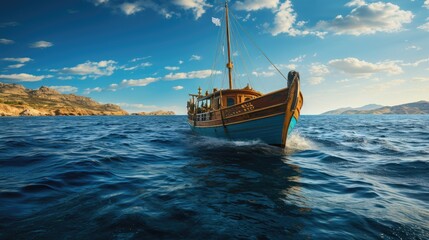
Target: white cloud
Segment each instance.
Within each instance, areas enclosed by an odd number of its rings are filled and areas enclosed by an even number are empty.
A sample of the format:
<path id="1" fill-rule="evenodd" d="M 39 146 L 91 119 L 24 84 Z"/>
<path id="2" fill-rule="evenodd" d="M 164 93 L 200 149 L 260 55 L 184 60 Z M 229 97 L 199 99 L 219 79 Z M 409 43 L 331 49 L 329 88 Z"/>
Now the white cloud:
<path id="1" fill-rule="evenodd" d="M 184 61 L 183 60 L 179 60 L 179 63 L 180 65 L 184 63 Z"/>
<path id="2" fill-rule="evenodd" d="M 342 71 L 346 73 L 357 75 L 370 75 L 376 73 L 382 72 L 390 74 L 399 74 L 403 72 L 402 68 L 395 62 L 391 61 L 372 63 L 357 59 L 358 58 L 346 58 L 342 59 L 335 59 L 328 62 L 329 66 L 333 67 Z"/>
<path id="3" fill-rule="evenodd" d="M 4 75 L 0 75 L 0 79 L 10 80 L 24 82 L 33 82 L 42 80 L 46 78 L 50 78 L 54 76 L 50 75 L 45 75 L 37 76 L 25 73 L 22 73 L 18 74 L 14 74 Z"/>
<path id="4" fill-rule="evenodd" d="M 61 76 L 59 77 L 58 78 L 58 79 L 63 80 L 70 80 L 74 78 L 71 76 Z"/>
<path id="5" fill-rule="evenodd" d="M 122 11 L 124 14 L 129 15 L 133 15 L 138 12 L 143 10 L 143 9 L 138 2 L 132 3 L 128 3 L 126 2 L 122 4 L 119 7 Z"/>
<path id="6" fill-rule="evenodd" d="M 177 91 L 177 90 L 181 90 L 185 87 L 181 86 L 174 86 L 173 89 Z"/>
<path id="7" fill-rule="evenodd" d="M 124 86 L 147 86 L 149 84 L 159 80 L 161 78 L 157 78 L 149 77 L 148 78 L 140 79 L 131 79 L 127 80 L 127 79 L 122 80 L 121 84 Z"/>
<path id="8" fill-rule="evenodd" d="M 292 37 L 299 36 L 313 35 L 323 39 L 327 32 L 314 31 L 306 29 L 301 30 L 297 28 L 303 28 L 306 22 L 304 21 L 300 21 L 296 23 L 297 15 L 292 7 L 292 4 L 290 0 L 286 0 L 284 3 L 280 4 L 278 8 L 274 10 L 275 14 L 273 26 L 272 28 L 268 23 L 263 23 L 263 27 L 274 36 L 276 36 L 283 33 L 287 34 Z"/>
<path id="9" fill-rule="evenodd" d="M 27 57 L 23 57 L 25 58 L 4 58 L 1 60 L 6 61 L 10 61 L 14 62 L 25 63 L 31 61 L 32 61 L 32 59 Z"/>
<path id="10" fill-rule="evenodd" d="M 9 65 L 8 68 L 20 68 L 26 65 L 24 63 L 28 62 L 33 60 L 33 59 L 26 57 L 24 58 L 3 58 L 0 60 L 11 62 L 18 62 L 18 64 Z"/>
<path id="11" fill-rule="evenodd" d="M 360 35 L 373 34 L 377 32 L 397 32 L 403 30 L 403 25 L 411 22 L 414 16 L 412 12 L 410 11 L 401 10 L 399 6 L 391 3 L 379 2 L 369 3 L 369 4 L 361 0 L 354 0 L 345 5 L 354 8 L 347 16 L 338 15 L 333 21 L 319 21 L 316 26 L 316 29 L 333 32 L 337 35 L 343 35 L 343 34 L 359 36 Z"/>
<path id="12" fill-rule="evenodd" d="M 9 45 L 14 43 L 14 41 L 9 39 L 2 38 L 1 40 L 0 38 L 0 44 Z"/>
<path id="13" fill-rule="evenodd" d="M 93 92 L 101 92 L 103 89 L 99 87 L 94 87 L 96 88 L 86 88 L 83 93 L 83 94 L 87 95 Z"/>
<path id="14" fill-rule="evenodd" d="M 325 80 L 324 77 L 318 76 L 313 76 L 309 78 L 309 83 L 312 85 L 316 85 L 320 84 Z"/>
<path id="15" fill-rule="evenodd" d="M 310 84 L 312 85 L 316 85 L 320 84 L 325 80 L 324 76 L 331 72 L 329 71 L 327 66 L 323 64 L 317 63 L 313 63 L 310 68 L 309 71 L 311 75 L 311 76 L 309 79 Z"/>
<path id="16" fill-rule="evenodd" d="M 264 71 L 260 72 L 254 71 L 253 70 L 252 75 L 254 75 L 258 77 L 271 77 L 275 75 L 275 72 L 274 71 L 270 71 L 266 72 Z"/>
<path id="17" fill-rule="evenodd" d="M 207 3 L 206 4 L 206 0 L 174 0 L 174 2 L 173 3 L 181 7 L 186 10 L 192 10 L 194 14 L 195 19 L 197 20 L 198 19 L 205 13 L 206 9 L 211 7 L 213 6 Z"/>
<path id="18" fill-rule="evenodd" d="M 94 0 L 94 3 L 96 6 L 106 4 L 110 1 L 108 0 Z"/>
<path id="19" fill-rule="evenodd" d="M 171 71 L 175 71 L 180 69 L 180 67 L 174 66 L 168 66 L 164 67 L 165 69 Z"/>
<path id="20" fill-rule="evenodd" d="M 190 59 L 188 60 L 193 61 L 198 61 L 202 59 L 202 57 L 198 55 L 192 55 Z"/>
<path id="21" fill-rule="evenodd" d="M 408 46 L 407 45 L 406 50 L 414 50 L 418 51 L 422 49 L 421 47 L 413 45 L 409 45 L 411 46 Z"/>
<path id="22" fill-rule="evenodd" d="M 54 44 L 50 42 L 44 41 L 37 41 L 39 42 L 35 42 L 31 44 L 30 45 L 31 48 L 45 48 L 52 47 Z"/>
<path id="23" fill-rule="evenodd" d="M 107 90 L 115 92 L 119 87 L 119 85 L 117 84 L 110 84 Z"/>
<path id="24" fill-rule="evenodd" d="M 417 61 L 410 63 L 403 63 L 400 65 L 405 66 L 411 66 L 416 67 L 423 63 L 429 62 L 429 58 L 424 59 L 418 60 Z"/>
<path id="25" fill-rule="evenodd" d="M 275 36 L 281 33 L 288 33 L 288 34 L 293 36 L 295 29 L 293 28 L 293 24 L 295 23 L 297 15 L 296 14 L 292 8 L 292 5 L 290 0 L 286 0 L 285 2 L 281 4 L 275 15 L 274 23 L 274 27 L 271 31 L 271 35 Z"/>
<path id="26" fill-rule="evenodd" d="M 221 20 L 218 18 L 216 18 L 212 17 L 212 22 L 215 26 L 220 27 L 221 25 Z"/>
<path id="27" fill-rule="evenodd" d="M 427 8 L 428 10 L 429 8 L 429 0 L 425 0 L 423 7 Z"/>
<path id="28" fill-rule="evenodd" d="M 418 29 L 425 30 L 423 31 L 428 31 L 429 33 L 429 18 L 425 19 L 428 21 L 424 24 L 419 26 Z"/>
<path id="29" fill-rule="evenodd" d="M 24 64 L 16 64 L 12 65 L 9 65 L 8 68 L 15 69 L 20 68 L 26 65 Z"/>
<path id="30" fill-rule="evenodd" d="M 293 63 L 301 62 L 305 59 L 306 55 L 301 55 L 293 59 L 289 60 L 289 62 L 295 62 Z"/>
<path id="31" fill-rule="evenodd" d="M 147 57 L 143 57 L 135 58 L 129 61 L 134 62 L 147 59 L 152 57 L 150 56 L 145 56 Z"/>
<path id="32" fill-rule="evenodd" d="M 107 61 L 93 62 L 88 61 L 86 62 L 78 65 L 74 67 L 68 68 L 63 68 L 61 71 L 62 73 L 80 75 L 87 75 L 90 77 L 96 78 L 102 76 L 109 76 L 113 74 L 115 69 L 116 69 L 116 62 L 112 60 L 105 60 Z"/>
<path id="33" fill-rule="evenodd" d="M 311 75 L 322 76 L 328 74 L 330 72 L 326 65 L 321 64 L 317 63 L 313 63 L 310 68 L 309 70 Z"/>
<path id="34" fill-rule="evenodd" d="M 118 68 L 122 69 L 126 71 L 129 71 L 134 70 L 139 68 L 143 68 L 147 67 L 152 66 L 152 63 L 148 62 L 143 62 L 145 63 L 141 63 L 141 64 L 130 67 L 122 66 Z"/>
<path id="35" fill-rule="evenodd" d="M 237 1 L 234 6 L 237 10 L 252 11 L 257 11 L 263 9 L 273 9 L 277 7 L 279 3 L 279 0 L 245 0 L 243 1 Z"/>
<path id="36" fill-rule="evenodd" d="M 212 75 L 215 75 L 223 73 L 221 71 L 205 70 L 200 70 L 198 71 L 193 71 L 186 73 L 183 72 L 179 73 L 170 73 L 164 76 L 164 79 L 166 80 L 170 80 L 189 79 L 201 79 L 209 77 Z"/>
<path id="37" fill-rule="evenodd" d="M 356 7 L 362 6 L 366 4 L 364 0 L 353 0 L 349 2 L 344 6 L 351 7 L 353 7 L 358 6 Z"/>
<path id="38" fill-rule="evenodd" d="M 50 86 L 48 87 L 56 90 L 61 93 L 76 93 L 78 90 L 78 88 L 71 86 Z"/>

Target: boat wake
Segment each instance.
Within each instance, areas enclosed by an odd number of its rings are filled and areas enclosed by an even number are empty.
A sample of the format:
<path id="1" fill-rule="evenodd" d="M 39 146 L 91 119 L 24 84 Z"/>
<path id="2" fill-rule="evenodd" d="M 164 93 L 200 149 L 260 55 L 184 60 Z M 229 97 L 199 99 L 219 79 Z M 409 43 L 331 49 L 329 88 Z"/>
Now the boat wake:
<path id="1" fill-rule="evenodd" d="M 306 150 L 312 150 L 316 149 L 316 145 L 310 140 L 309 139 L 302 136 L 301 136 L 299 132 L 293 132 L 288 138 L 286 145 L 285 151 L 288 155 L 289 154 Z"/>

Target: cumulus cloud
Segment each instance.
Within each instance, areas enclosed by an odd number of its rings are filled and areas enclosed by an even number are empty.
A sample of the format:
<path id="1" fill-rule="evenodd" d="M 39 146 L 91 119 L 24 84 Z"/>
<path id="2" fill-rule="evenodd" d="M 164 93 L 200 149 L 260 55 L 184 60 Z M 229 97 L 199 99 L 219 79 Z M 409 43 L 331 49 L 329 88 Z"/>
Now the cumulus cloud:
<path id="1" fill-rule="evenodd" d="M 63 80 L 70 80 L 74 78 L 71 76 L 61 76 L 59 77 L 58 78 L 58 79 Z"/>
<path id="2" fill-rule="evenodd" d="M 180 86 L 174 86 L 173 89 L 177 91 L 177 90 L 181 90 L 185 87 L 178 85 Z"/>
<path id="3" fill-rule="evenodd" d="M 178 62 L 180 65 L 184 63 L 184 61 L 183 60 L 179 60 L 179 62 Z"/>
<path id="4" fill-rule="evenodd" d="M 429 0 L 425 0 L 423 7 L 427 8 L 428 10 L 429 8 Z"/>
<path id="5" fill-rule="evenodd" d="M 151 56 L 148 56 L 144 57 L 135 58 L 131 60 L 129 61 L 131 62 L 136 62 L 141 60 L 145 60 L 146 59 L 151 58 Z"/>
<path id="6" fill-rule="evenodd" d="M 94 87 L 96 88 L 86 88 L 83 93 L 83 94 L 87 95 L 93 92 L 101 92 L 103 89 L 99 87 Z"/>
<path id="7" fill-rule="evenodd" d="M 296 63 L 301 62 L 305 59 L 306 55 L 301 55 L 297 57 L 290 60 L 288 61 Z"/>
<path id="8" fill-rule="evenodd" d="M 252 11 L 257 11 L 263 9 L 273 9 L 277 7 L 279 3 L 279 0 L 246 0 L 242 1 L 237 1 L 234 5 L 234 6 L 237 10 Z"/>
<path id="9" fill-rule="evenodd" d="M 216 18 L 212 17 L 212 22 L 215 26 L 220 27 L 221 25 L 221 20 L 218 18 Z"/>
<path id="10" fill-rule="evenodd" d="M 174 66 L 165 66 L 167 67 L 163 67 L 167 70 L 172 71 L 176 71 L 180 69 L 180 67 Z"/>
<path id="11" fill-rule="evenodd" d="M 403 25 L 411 22 L 414 16 L 412 12 L 410 11 L 401 10 L 399 6 L 391 3 L 379 2 L 369 3 L 369 4 L 362 0 L 353 0 L 345 5 L 349 7 L 354 7 L 352 11 L 347 16 L 338 15 L 334 20 L 328 21 L 319 21 L 316 26 L 316 29 L 333 32 L 337 35 L 353 35 L 357 36 L 362 35 L 373 34 L 377 32 L 397 32 L 403 30 Z"/>
<path id="12" fill-rule="evenodd" d="M 356 58 L 346 58 L 342 59 L 335 59 L 328 62 L 329 66 L 333 67 L 345 73 L 368 76 L 369 75 L 382 72 L 390 74 L 399 74 L 403 72 L 402 68 L 396 62 L 390 61 L 374 63 L 367 62 Z"/>
<path id="13" fill-rule="evenodd" d="M 159 80 L 161 78 L 157 78 L 149 77 L 148 78 L 140 79 L 131 79 L 127 80 L 127 79 L 122 80 L 121 84 L 124 86 L 147 86 L 149 84 Z"/>
<path id="14" fill-rule="evenodd" d="M 18 74 L 14 74 L 4 75 L 0 75 L 0 79 L 16 81 L 23 82 L 33 82 L 42 80 L 46 78 L 50 78 L 54 76 L 50 75 L 45 75 L 37 76 L 25 73 L 22 73 Z"/>
<path id="15" fill-rule="evenodd" d="M 35 42 L 31 44 L 30 45 L 31 48 L 48 48 L 53 46 L 54 44 L 50 42 L 46 41 L 39 41 Z"/>
<path id="16" fill-rule="evenodd" d="M 330 73 L 330 72 L 327 66 L 323 64 L 318 63 L 314 63 L 312 64 L 311 65 L 309 71 L 311 75 L 309 81 L 311 85 L 316 85 L 320 84 L 325 80 L 324 76 Z"/>
<path id="17" fill-rule="evenodd" d="M 206 9 L 211 7 L 213 6 L 209 4 L 205 1 L 207 0 L 174 0 L 173 3 L 182 8 L 186 10 L 191 10 L 193 13 L 196 20 L 200 18 L 206 11 Z"/>
<path id="18" fill-rule="evenodd" d="M 94 3 L 96 6 L 106 4 L 110 1 L 108 0 L 94 0 Z"/>
<path id="19" fill-rule="evenodd" d="M 290 0 L 288 0 L 281 4 L 275 15 L 274 23 L 274 27 L 271 31 L 271 35 L 275 36 L 281 33 L 287 33 L 291 34 L 296 31 L 293 28 L 293 24 L 295 23 L 297 15 L 296 14 L 292 8 L 292 5 Z"/>
<path id="20" fill-rule="evenodd" d="M 14 44 L 14 41 L 9 39 L 2 38 L 1 40 L 0 38 L 0 44 L 7 45 Z"/>
<path id="21" fill-rule="evenodd" d="M 20 68 L 26 65 L 24 64 L 12 64 L 14 65 L 9 65 L 8 68 L 15 69 Z"/>
<path id="22" fill-rule="evenodd" d="M 426 59 L 421 59 L 414 62 L 408 63 L 403 63 L 400 65 L 405 66 L 409 66 L 416 67 L 423 63 L 429 62 L 429 58 L 424 58 Z"/>
<path id="23" fill-rule="evenodd" d="M 48 87 L 56 90 L 59 92 L 64 93 L 75 93 L 79 90 L 78 89 L 77 87 L 69 86 L 50 86 Z"/>
<path id="24" fill-rule="evenodd" d="M 113 74 L 115 69 L 116 69 L 116 62 L 112 60 L 107 60 L 103 61 L 97 62 L 92 62 L 88 61 L 84 63 L 78 65 L 74 67 L 68 68 L 63 68 L 60 73 L 79 75 L 86 75 L 90 77 L 96 78 L 102 76 L 109 76 Z"/>
<path id="25" fill-rule="evenodd" d="M 135 69 L 148 67 L 153 65 L 153 64 L 149 62 L 145 62 L 134 66 L 129 67 L 125 66 L 118 67 L 126 71 L 136 70 Z"/>
<path id="26" fill-rule="evenodd" d="M 311 76 L 309 79 L 309 83 L 312 85 L 318 85 L 322 83 L 325 79 L 324 77 L 318 76 Z"/>
<path id="27" fill-rule="evenodd" d="M 201 79 L 209 77 L 212 75 L 215 75 L 223 73 L 221 71 L 205 70 L 200 70 L 198 71 L 193 71 L 185 73 L 186 72 L 176 73 L 170 73 L 164 76 L 165 81 L 166 80 L 170 80 L 189 79 Z"/>
<path id="28" fill-rule="evenodd" d="M 309 29 L 302 29 L 306 22 L 302 21 L 297 22 L 297 15 L 293 8 L 290 0 L 286 0 L 285 2 L 279 5 L 279 7 L 274 10 L 275 13 L 273 26 L 272 27 L 267 23 L 262 26 L 274 36 L 284 33 L 294 37 L 299 36 L 313 35 L 323 39 L 327 32 L 307 30 Z"/>
<path id="29" fill-rule="evenodd" d="M 422 25 L 421 25 L 417 28 L 428 32 L 429 32 L 429 18 L 425 19 L 428 21 Z"/>
<path id="30" fill-rule="evenodd" d="M 21 63 L 25 63 L 31 61 L 32 61 L 32 59 L 27 57 L 23 57 L 25 58 L 4 58 L 1 60 L 6 61 L 17 62 Z"/>
<path id="31" fill-rule="evenodd" d="M 124 2 L 126 3 L 122 3 L 119 7 L 124 14 L 129 15 L 133 15 L 138 12 L 143 10 L 143 8 L 141 7 L 139 2 L 132 3 Z"/>
<path id="32" fill-rule="evenodd" d="M 190 59 L 188 60 L 193 61 L 198 61 L 202 59 L 202 57 L 198 55 L 192 55 Z"/>
<path id="33" fill-rule="evenodd" d="M 275 75 L 275 72 L 273 71 L 262 71 L 260 72 L 254 71 L 253 70 L 252 75 L 254 75 L 258 77 L 271 77 Z"/>

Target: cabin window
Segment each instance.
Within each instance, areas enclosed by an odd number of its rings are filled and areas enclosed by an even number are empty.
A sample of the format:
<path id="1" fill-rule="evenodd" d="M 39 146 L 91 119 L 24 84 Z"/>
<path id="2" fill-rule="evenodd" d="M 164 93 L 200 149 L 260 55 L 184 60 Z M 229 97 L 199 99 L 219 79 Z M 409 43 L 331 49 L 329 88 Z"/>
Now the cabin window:
<path id="1" fill-rule="evenodd" d="M 227 98 L 227 105 L 228 107 L 234 105 L 235 105 L 235 99 L 233 98 L 229 98 L 231 97 Z"/>
<path id="2" fill-rule="evenodd" d="M 244 99 L 244 101 L 248 101 L 252 99 L 249 97 L 248 97 Z"/>

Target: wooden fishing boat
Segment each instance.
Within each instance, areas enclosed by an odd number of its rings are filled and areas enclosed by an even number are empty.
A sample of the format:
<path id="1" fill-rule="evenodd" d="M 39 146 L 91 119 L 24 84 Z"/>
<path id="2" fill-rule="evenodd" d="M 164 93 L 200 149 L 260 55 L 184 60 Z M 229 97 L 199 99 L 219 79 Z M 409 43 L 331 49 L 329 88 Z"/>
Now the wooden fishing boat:
<path id="1" fill-rule="evenodd" d="M 230 32 L 228 18 L 228 5 L 226 2 L 225 7 L 226 32 L 228 59 L 226 66 L 228 70 L 229 89 L 219 90 L 215 88 L 209 94 L 208 90 L 203 96 L 199 87 L 198 94 L 190 94 L 191 97 L 187 104 L 188 116 L 188 122 L 192 130 L 196 133 L 206 136 L 224 138 L 232 140 L 260 140 L 268 144 L 279 146 L 284 148 L 288 137 L 299 119 L 301 109 L 303 105 L 303 96 L 300 90 L 300 80 L 299 73 L 295 71 L 289 71 L 287 78 L 273 65 L 287 81 L 285 88 L 272 92 L 264 94 L 253 89 L 249 84 L 243 88 L 233 88 L 233 81 L 232 76 L 233 64 L 231 60 Z"/>

